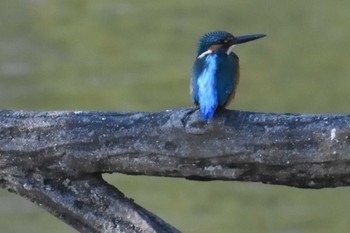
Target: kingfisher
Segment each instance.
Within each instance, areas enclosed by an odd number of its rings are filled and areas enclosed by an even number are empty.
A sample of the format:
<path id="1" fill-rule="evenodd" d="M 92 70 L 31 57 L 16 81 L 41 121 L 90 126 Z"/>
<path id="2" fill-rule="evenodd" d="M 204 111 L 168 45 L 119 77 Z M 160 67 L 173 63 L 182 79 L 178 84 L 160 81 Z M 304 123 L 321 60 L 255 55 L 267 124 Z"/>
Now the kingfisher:
<path id="1" fill-rule="evenodd" d="M 223 108 L 228 105 L 234 96 L 239 79 L 239 57 L 232 51 L 235 45 L 258 39 L 267 36 L 264 34 L 256 34 L 240 36 L 235 36 L 228 32 L 222 31 L 216 31 L 207 33 L 199 40 L 197 53 L 195 62 L 194 62 L 192 71 L 191 88 L 193 101 L 196 107 L 200 109 L 201 117 L 204 120 L 209 120 L 213 119 L 216 109 Z"/>

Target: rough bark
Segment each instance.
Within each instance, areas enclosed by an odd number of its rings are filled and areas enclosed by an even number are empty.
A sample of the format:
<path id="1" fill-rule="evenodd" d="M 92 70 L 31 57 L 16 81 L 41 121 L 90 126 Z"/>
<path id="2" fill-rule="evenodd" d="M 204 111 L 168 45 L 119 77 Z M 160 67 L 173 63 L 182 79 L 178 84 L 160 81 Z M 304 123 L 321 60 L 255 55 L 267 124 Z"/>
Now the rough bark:
<path id="1" fill-rule="evenodd" d="M 177 230 L 124 196 L 115 188 L 103 181 L 100 174 L 107 172 L 155 176 L 182 177 L 189 179 L 208 180 L 232 180 L 249 181 L 285 185 L 303 188 L 318 188 L 344 186 L 350 185 L 350 115 L 316 115 L 259 113 L 232 111 L 221 111 L 212 122 L 204 122 L 199 119 L 198 111 L 191 109 L 179 109 L 155 113 L 125 113 L 68 111 L 52 112 L 0 111 L 0 185 L 35 202 L 80 231 L 85 232 L 179 232 Z"/>

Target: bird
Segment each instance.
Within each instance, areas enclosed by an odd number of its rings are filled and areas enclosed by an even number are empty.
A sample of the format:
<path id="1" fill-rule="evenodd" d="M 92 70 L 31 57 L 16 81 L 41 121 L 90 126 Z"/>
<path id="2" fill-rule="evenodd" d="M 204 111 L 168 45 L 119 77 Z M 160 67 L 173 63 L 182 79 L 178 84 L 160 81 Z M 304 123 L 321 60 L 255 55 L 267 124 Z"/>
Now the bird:
<path id="1" fill-rule="evenodd" d="M 239 80 L 239 58 L 233 51 L 234 46 L 267 36 L 264 34 L 255 34 L 240 36 L 235 36 L 228 32 L 224 31 L 215 31 L 204 34 L 198 42 L 198 47 L 195 61 L 192 68 L 191 89 L 193 102 L 196 108 L 200 108 L 201 120 L 212 120 L 217 109 L 225 108 L 234 97 Z"/>

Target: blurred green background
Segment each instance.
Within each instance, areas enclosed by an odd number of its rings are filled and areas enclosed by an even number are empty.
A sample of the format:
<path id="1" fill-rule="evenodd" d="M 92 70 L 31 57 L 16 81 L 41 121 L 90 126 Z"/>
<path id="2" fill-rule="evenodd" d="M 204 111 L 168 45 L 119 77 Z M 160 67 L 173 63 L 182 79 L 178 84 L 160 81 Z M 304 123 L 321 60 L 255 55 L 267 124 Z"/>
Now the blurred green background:
<path id="1" fill-rule="evenodd" d="M 48 110 L 160 111 L 192 105 L 189 90 L 190 74 L 198 40 L 203 33 L 214 30 L 226 30 L 238 35 L 254 33 L 265 33 L 269 37 L 235 48 L 241 62 L 241 79 L 236 98 L 230 107 L 235 109 L 251 111 L 304 113 L 336 113 L 349 112 L 350 67 L 349 62 L 350 47 L 349 42 L 350 3 L 346 1 L 332 1 L 320 0 L 298 1 L 259 0 L 247 1 L 218 1 L 196 0 L 163 1 L 149 0 L 145 1 L 67 0 L 55 1 L 33 0 L 2 0 L 0 6 L 0 109 Z M 349 232 L 350 226 L 350 188 L 307 190 L 254 183 L 224 182 L 196 182 L 179 179 L 129 176 L 114 174 L 104 176 L 136 202 L 158 215 L 184 232 L 250 232 L 307 233 Z M 22 198 L 4 190 L 0 190 L 0 232 L 77 232 L 39 208 Z"/>

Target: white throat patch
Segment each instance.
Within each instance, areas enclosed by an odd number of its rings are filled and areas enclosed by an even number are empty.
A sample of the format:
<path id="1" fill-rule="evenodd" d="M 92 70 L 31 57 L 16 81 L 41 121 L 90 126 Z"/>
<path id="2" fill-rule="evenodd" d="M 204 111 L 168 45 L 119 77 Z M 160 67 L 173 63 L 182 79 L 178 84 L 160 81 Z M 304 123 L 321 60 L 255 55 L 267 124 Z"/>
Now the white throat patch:
<path id="1" fill-rule="evenodd" d="M 206 51 L 199 55 L 198 58 L 201 59 L 208 54 L 212 53 L 213 51 L 209 49 L 209 50 Z"/>
<path id="2" fill-rule="evenodd" d="M 201 59 L 207 55 L 212 53 L 217 50 L 217 49 L 221 47 L 221 45 L 219 46 L 215 46 L 215 47 L 213 46 L 206 51 L 201 54 L 196 58 Z M 234 49 L 235 45 L 232 45 L 227 49 L 226 54 L 229 55 L 232 51 L 233 53 L 233 47 Z"/>
<path id="3" fill-rule="evenodd" d="M 233 53 L 233 47 L 234 49 L 235 45 L 231 45 L 227 50 L 226 54 L 229 55 L 232 51 Z"/>

